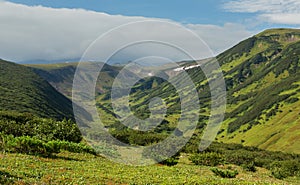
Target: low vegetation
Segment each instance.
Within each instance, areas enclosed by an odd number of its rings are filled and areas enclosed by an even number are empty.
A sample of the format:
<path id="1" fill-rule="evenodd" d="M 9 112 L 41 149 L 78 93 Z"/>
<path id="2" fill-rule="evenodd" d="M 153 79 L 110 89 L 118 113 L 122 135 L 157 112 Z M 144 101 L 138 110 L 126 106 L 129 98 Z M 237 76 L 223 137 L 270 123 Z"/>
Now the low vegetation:
<path id="1" fill-rule="evenodd" d="M 97 154 L 93 149 L 85 144 L 80 143 L 83 139 L 79 130 L 76 124 L 70 120 L 56 121 L 52 119 L 48 119 L 36 117 L 31 114 L 24 114 L 12 112 L 0 112 L 0 149 L 2 152 L 17 153 L 21 153 L 35 155 L 50 156 L 63 150 L 77 153 L 84 152 L 93 154 Z"/>
<path id="2" fill-rule="evenodd" d="M 57 121 L 50 119 L 45 119 L 39 118 L 30 114 L 23 114 L 7 112 L 1 112 L 0 117 L 0 124 L 2 131 L 0 134 L 0 148 L 2 152 L 1 158 L 3 159 L 0 166 L 1 176 L 0 180 L 1 184 L 24 183 L 74 183 L 78 184 L 95 183 L 98 181 L 104 183 L 139 183 L 183 183 L 192 184 L 197 183 L 226 184 L 245 184 L 257 181 L 257 179 L 250 178 L 250 173 L 256 173 L 261 182 L 281 182 L 274 179 L 289 180 L 289 178 L 300 178 L 300 164 L 298 155 L 267 151 L 251 147 L 246 147 L 236 144 L 228 144 L 214 143 L 203 152 L 198 152 L 198 146 L 199 140 L 193 137 L 187 145 L 178 153 L 174 156 L 159 163 L 163 166 L 153 166 L 133 168 L 133 167 L 115 164 L 104 159 L 98 156 L 94 149 L 84 144 L 75 124 L 70 121 Z M 19 163 L 17 171 L 11 171 L 12 166 L 12 159 Z M 41 169 L 46 163 L 37 161 L 51 161 L 48 165 L 48 169 Z M 88 174 L 81 173 L 82 165 L 88 170 Z M 129 175 L 137 173 L 143 177 L 133 178 Z M 272 178 L 262 175 L 262 169 L 264 174 L 269 174 Z M 243 177 L 247 176 L 247 180 L 237 177 L 240 175 Z M 26 168 L 29 162 L 33 168 Z M 221 178 L 236 179 L 234 180 L 222 180 Z M 62 169 L 65 173 L 56 171 Z M 110 171 L 103 169 L 110 167 Z M 61 137 L 63 134 L 70 137 Z M 14 127 L 20 132 L 15 132 Z M 51 133 L 47 128 L 51 128 Z M 83 153 L 81 154 L 71 154 L 73 153 Z M 125 171 L 130 173 L 125 175 Z M 173 178 L 168 178 L 169 174 Z M 29 126 L 33 125 L 35 129 Z M 233 169 L 230 165 L 234 165 Z M 146 169 L 147 173 L 143 173 Z"/>

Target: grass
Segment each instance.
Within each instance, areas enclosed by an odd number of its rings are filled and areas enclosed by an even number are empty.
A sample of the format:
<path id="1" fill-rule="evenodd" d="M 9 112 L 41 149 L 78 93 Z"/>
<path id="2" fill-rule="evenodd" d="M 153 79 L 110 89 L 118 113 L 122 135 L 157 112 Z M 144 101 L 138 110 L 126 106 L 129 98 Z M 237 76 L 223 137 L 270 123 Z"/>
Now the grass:
<path id="1" fill-rule="evenodd" d="M 255 125 L 249 130 L 245 132 L 242 131 L 249 125 L 242 127 L 237 131 L 231 134 L 226 135 L 226 137 L 221 138 L 221 135 L 218 136 L 218 141 L 233 143 L 241 143 L 241 140 L 245 140 L 244 145 L 250 146 L 254 146 L 269 150 L 278 151 L 276 150 L 287 152 L 300 153 L 300 148 L 298 142 L 300 138 L 299 137 L 300 132 L 299 131 L 299 117 L 298 113 L 300 112 L 300 101 L 293 104 L 283 104 L 280 108 L 283 112 L 278 112 L 275 116 L 271 117 L 268 121 L 264 121 L 260 120 L 264 124 Z M 291 109 L 294 112 L 290 112 Z M 233 138 L 230 136 L 234 136 Z M 224 133 L 221 134 L 224 135 Z"/>
<path id="2" fill-rule="evenodd" d="M 231 168 L 239 170 L 239 175 L 233 179 L 226 179 L 215 176 L 211 171 L 209 167 L 191 165 L 184 154 L 177 165 L 171 167 L 160 165 L 154 165 L 141 167 L 131 166 L 127 166 L 111 162 L 104 158 L 86 154 L 76 154 L 64 152 L 59 154 L 54 158 L 45 158 L 20 154 L 0 154 L 0 174 L 6 174 L 6 178 L 7 184 L 217 184 L 266 184 L 291 184 L 299 182 L 297 179 L 288 179 L 285 181 L 278 180 L 270 176 L 270 172 L 262 168 L 258 168 L 258 172 L 254 173 L 244 171 L 239 167 L 231 165 L 220 168 Z"/>

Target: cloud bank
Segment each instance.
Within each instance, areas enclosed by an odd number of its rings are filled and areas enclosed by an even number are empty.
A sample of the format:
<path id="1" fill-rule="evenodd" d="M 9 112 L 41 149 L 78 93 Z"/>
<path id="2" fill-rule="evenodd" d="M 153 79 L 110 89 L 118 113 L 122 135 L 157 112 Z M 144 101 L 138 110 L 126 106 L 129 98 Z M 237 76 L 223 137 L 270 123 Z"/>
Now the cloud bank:
<path id="1" fill-rule="evenodd" d="M 298 0 L 255 0 L 257 1 L 249 0 L 236 0 L 234 1 L 230 1 L 224 4 L 224 9 L 230 12 L 241 13 L 257 13 L 258 15 L 258 19 L 272 23 L 281 24 L 286 24 L 299 25 L 300 23 L 300 1 Z"/>
<path id="2" fill-rule="evenodd" d="M 150 20 L 152 18 L 138 17 L 134 17 L 118 15 L 111 15 L 104 13 L 91 11 L 80 9 L 67 9 L 63 8 L 59 9 L 39 6 L 30 6 L 12 3 L 5 1 L 0 1 L 0 39 L 1 43 L 0 48 L 0 58 L 18 62 L 32 60 L 62 60 L 67 59 L 80 58 L 91 43 L 101 35 L 114 28 L 120 25 L 136 21 Z M 232 46 L 241 40 L 252 35 L 252 33 L 248 31 L 241 25 L 228 23 L 222 26 L 212 25 L 197 25 L 189 24 L 185 26 L 197 34 L 209 45 L 213 52 L 218 53 Z M 181 41 L 185 41 L 185 38 L 172 34 L 172 30 L 166 30 L 162 27 L 157 29 L 157 34 Z M 108 45 L 113 44 L 119 40 L 112 38 Z M 124 56 L 124 61 L 130 59 L 130 56 Z"/>

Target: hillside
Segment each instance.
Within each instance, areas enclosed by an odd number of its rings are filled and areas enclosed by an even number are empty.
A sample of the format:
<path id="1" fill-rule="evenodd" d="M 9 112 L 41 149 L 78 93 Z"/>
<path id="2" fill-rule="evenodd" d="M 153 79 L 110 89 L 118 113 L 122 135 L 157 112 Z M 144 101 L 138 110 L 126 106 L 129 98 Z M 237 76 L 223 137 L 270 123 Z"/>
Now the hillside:
<path id="1" fill-rule="evenodd" d="M 277 29 L 267 30 L 243 42 L 217 57 L 224 71 L 228 88 L 228 104 L 226 120 L 223 127 L 224 131 L 218 137 L 220 141 L 240 143 L 259 147 L 265 149 L 299 153 L 300 151 L 298 139 L 299 135 L 300 89 L 300 30 Z"/>
<path id="2" fill-rule="evenodd" d="M 217 57 L 224 74 L 227 87 L 227 100 L 226 117 L 221 129 L 217 138 L 218 142 L 237 143 L 241 143 L 245 145 L 255 146 L 264 149 L 300 153 L 299 141 L 300 85 L 300 73 L 299 69 L 300 65 L 300 30 L 284 29 L 275 29 L 271 30 L 267 30 L 240 43 Z M 165 118 L 164 122 L 156 128 L 155 132 L 172 131 L 176 128 L 180 107 L 178 96 L 175 90 L 167 81 L 154 88 L 152 87 L 147 90 L 134 90 L 131 95 L 131 107 L 137 117 L 144 119 L 149 116 L 148 102 L 155 96 L 159 96 L 164 99 L 168 107 L 169 113 Z M 210 95 L 207 81 L 200 67 L 196 67 L 186 70 L 196 84 L 201 104 L 200 116 L 198 128 L 200 134 L 210 116 Z M 99 112 L 106 114 L 103 108 L 111 110 L 110 102 L 100 96 L 99 99 Z M 117 122 L 115 116 L 106 115 L 107 119 L 107 125 L 112 125 L 113 119 Z M 193 63 L 185 63 L 186 67 L 193 65 Z M 138 83 L 136 87 L 144 86 Z"/>
<path id="3" fill-rule="evenodd" d="M 119 140 L 132 145 L 147 146 L 162 141 L 173 132 L 178 136 L 183 135 L 183 131 L 191 129 L 177 126 L 181 111 L 179 94 L 169 81 L 152 75 L 151 69 L 167 79 L 166 75 L 175 76 L 176 83 L 185 83 L 181 72 L 185 70 L 194 82 L 199 96 L 201 110 L 191 112 L 200 114 L 196 131 L 187 145 L 170 158 L 153 165 L 145 166 L 134 166 L 119 164 L 104 158 L 112 155 L 124 159 L 129 164 L 142 157 L 152 156 L 153 161 L 161 156 L 153 156 L 150 148 L 134 154 L 121 145 L 120 147 L 102 142 L 103 134 L 89 125 L 83 125 L 85 129 L 80 133 L 76 124 L 68 120 L 59 121 L 36 117 L 26 113 L 17 113 L 8 111 L 28 112 L 44 117 L 62 118 L 72 114 L 71 101 L 54 89 L 71 97 L 73 76 L 78 63 L 69 63 L 38 65 L 30 65 L 31 68 L 0 60 L 1 67 L 0 72 L 1 76 L 0 143 L 1 159 L 0 172 L 0 184 L 132 184 L 300 184 L 300 149 L 299 145 L 300 119 L 300 30 L 277 29 L 265 31 L 242 42 L 217 57 L 223 71 L 227 88 L 227 105 L 225 119 L 216 139 L 208 148 L 200 152 L 199 147 L 202 132 L 210 115 L 210 91 L 207 80 L 199 65 L 191 60 L 179 63 L 180 67 L 165 66 L 148 68 L 143 71 L 135 64 L 130 68 L 135 72 L 140 72 L 151 75 L 137 82 L 131 90 L 129 100 L 131 109 L 138 118 L 145 119 L 156 109 L 150 110 L 149 102 L 155 97 L 161 97 L 169 108 L 161 124 L 146 131 L 140 131 L 141 125 L 129 117 L 126 123 L 132 128 L 126 128 L 119 119 L 122 108 L 116 113 L 112 108 L 110 86 L 123 66 L 118 67 L 106 65 L 98 78 L 96 100 L 101 119 L 108 131 Z M 176 136 L 170 140 L 170 146 L 164 145 L 163 151 L 168 151 L 180 142 Z M 127 99 L 123 96 L 116 96 L 121 106 Z M 127 78 L 135 78 L 134 73 L 126 71 Z M 90 120 L 91 116 L 83 110 L 82 113 Z M 92 144 L 94 148 L 87 146 L 86 142 Z M 211 58 L 201 62 L 210 62 Z M 100 64 L 92 63 L 89 67 Z"/>
<path id="4" fill-rule="evenodd" d="M 76 71 L 76 68 L 78 64 L 78 62 L 74 62 L 73 63 L 69 63 L 47 64 L 33 64 L 27 65 L 27 66 L 32 68 L 34 72 L 46 80 L 56 89 L 63 94 L 68 97 L 72 97 L 72 87 L 74 75 Z M 101 93 L 107 92 L 113 81 L 113 79 L 117 74 L 119 70 L 119 67 L 112 66 L 108 65 L 104 65 L 102 70 L 99 76 L 99 78 L 96 89 L 98 93 L 103 94 Z"/>
<path id="5" fill-rule="evenodd" d="M 243 41 L 232 48 L 217 56 L 219 62 L 223 71 L 227 88 L 227 104 L 225 120 L 217 137 L 218 142 L 235 143 L 241 143 L 248 146 L 255 146 L 264 149 L 300 153 L 299 137 L 300 77 L 299 70 L 300 62 L 300 30 L 290 29 L 270 29 Z M 138 117 L 144 119 L 149 116 L 148 102 L 155 96 L 159 96 L 164 99 L 168 107 L 167 115 L 162 124 L 152 131 L 158 132 L 157 140 L 163 139 L 176 128 L 180 110 L 179 98 L 174 87 L 163 79 L 149 77 L 135 85 L 131 92 L 130 102 L 131 108 Z M 129 133 L 139 134 L 135 131 L 127 128 L 125 134 L 124 127 L 119 125 L 118 115 L 114 114 L 110 102 L 110 86 L 121 67 L 106 66 L 99 77 L 97 88 L 99 93 L 97 99 L 99 112 L 102 116 L 104 123 L 118 139 L 122 139 L 124 135 L 114 131 L 123 129 L 122 133 L 128 136 Z M 70 97 L 72 78 L 77 64 L 53 64 L 51 65 L 31 65 L 37 73 L 48 81 L 61 92 Z M 199 95 L 201 106 L 198 128 L 198 138 L 205 126 L 210 114 L 210 94 L 207 81 L 199 66 L 194 63 L 188 61 L 179 63 L 188 73 L 196 85 Z M 178 77 L 178 83 L 181 79 L 178 70 L 167 65 L 160 68 L 166 74 Z M 151 132 L 143 132 L 143 137 L 151 134 Z"/>
<path id="6" fill-rule="evenodd" d="M 0 84 L 0 98 L 0 111 L 6 111 L 27 112 L 43 117 L 60 119 L 67 118 L 73 118 L 72 103 L 69 99 L 57 91 L 46 81 L 39 76 L 35 74 L 32 70 L 24 66 L 9 62 L 0 60 L 0 77 L 1 75 Z"/>

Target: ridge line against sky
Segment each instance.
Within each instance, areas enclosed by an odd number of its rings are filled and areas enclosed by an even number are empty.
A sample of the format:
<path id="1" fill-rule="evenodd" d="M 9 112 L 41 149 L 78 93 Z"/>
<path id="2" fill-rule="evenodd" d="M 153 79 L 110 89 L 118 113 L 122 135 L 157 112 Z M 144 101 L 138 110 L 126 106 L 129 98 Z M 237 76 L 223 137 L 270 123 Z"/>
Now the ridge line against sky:
<path id="1" fill-rule="evenodd" d="M 0 58 L 18 62 L 36 60 L 61 60 L 79 58 L 90 43 L 103 33 L 115 27 L 129 22 L 153 19 L 170 21 L 179 23 L 190 29 L 197 34 L 208 44 L 215 54 L 222 52 L 242 40 L 268 28 L 285 27 L 298 28 L 300 24 L 300 1 L 296 0 L 259 0 L 255 1 L 245 0 L 239 0 L 225 1 L 221 0 L 199 1 L 191 0 L 191 2 L 174 0 L 170 1 L 166 0 L 162 2 L 157 0 L 150 1 L 146 1 L 131 0 L 127 1 L 113 0 L 108 1 L 102 0 L 95 0 L 85 1 L 77 0 L 69 1 L 47 0 L 43 1 L 31 0 L 14 0 L 10 1 L 0 1 L 0 24 L 2 29 L 0 31 L 0 39 L 2 44 L 0 47 Z M 119 60 L 130 60 L 130 56 L 122 56 Z M 162 34 L 171 35 L 165 30 L 160 30 Z M 185 39 L 174 36 L 177 39 Z"/>

